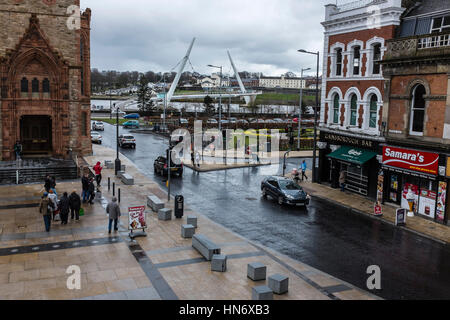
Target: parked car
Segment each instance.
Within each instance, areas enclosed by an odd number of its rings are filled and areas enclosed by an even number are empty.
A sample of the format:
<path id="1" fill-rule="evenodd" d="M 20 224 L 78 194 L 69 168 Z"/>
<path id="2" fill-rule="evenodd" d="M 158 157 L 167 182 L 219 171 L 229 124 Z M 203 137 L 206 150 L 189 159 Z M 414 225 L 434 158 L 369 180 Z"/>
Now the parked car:
<path id="1" fill-rule="evenodd" d="M 139 122 L 140 121 L 135 120 L 132 120 L 125 122 L 123 125 L 124 128 L 127 129 L 139 128 L 140 127 Z"/>
<path id="2" fill-rule="evenodd" d="M 102 144 L 102 137 L 99 133 L 95 131 L 91 131 L 91 142 L 93 143 Z"/>
<path id="3" fill-rule="evenodd" d="M 272 176 L 264 179 L 261 183 L 261 189 L 263 198 L 267 198 L 269 196 L 277 201 L 279 205 L 287 204 L 292 205 L 297 205 L 308 206 L 310 202 L 310 196 L 304 191 L 302 187 L 297 184 L 292 180 L 282 177 Z"/>
<path id="4" fill-rule="evenodd" d="M 139 119 L 140 117 L 140 115 L 135 113 L 136 114 L 129 114 L 124 116 L 123 118 L 126 119 Z"/>
<path id="5" fill-rule="evenodd" d="M 280 118 L 276 118 L 272 120 L 276 123 L 284 123 L 284 120 Z"/>
<path id="6" fill-rule="evenodd" d="M 183 119 L 183 118 L 179 120 L 180 124 L 181 125 L 187 124 L 185 125 L 189 124 L 189 121 L 187 119 Z"/>
<path id="7" fill-rule="evenodd" d="M 123 148 L 127 147 L 135 149 L 136 147 L 136 141 L 134 136 L 130 135 L 120 135 L 118 139 L 119 139 L 119 147 Z"/>
<path id="8" fill-rule="evenodd" d="M 229 124 L 230 123 L 229 120 L 223 119 L 221 121 L 222 124 Z"/>
<path id="9" fill-rule="evenodd" d="M 237 120 L 237 123 L 240 124 L 248 124 L 250 123 L 246 120 L 244 119 L 241 119 Z"/>
<path id="10" fill-rule="evenodd" d="M 264 119 L 257 119 L 256 123 L 266 123 Z"/>
<path id="11" fill-rule="evenodd" d="M 154 170 L 155 174 L 158 174 L 162 176 L 167 176 L 168 174 L 168 169 L 169 171 L 167 157 L 159 156 L 154 162 Z M 171 160 L 170 170 L 171 174 L 176 174 L 180 177 L 182 177 L 183 173 L 183 164 L 176 164 L 172 161 Z"/>
<path id="12" fill-rule="evenodd" d="M 215 119 L 211 118 L 209 119 L 208 119 L 206 123 L 209 124 L 218 124 L 218 121 Z"/>
<path id="13" fill-rule="evenodd" d="M 233 124 L 237 123 L 237 118 L 232 117 L 228 119 L 229 121 L 229 123 Z"/>
<path id="14" fill-rule="evenodd" d="M 104 131 L 104 126 L 103 122 L 99 121 L 94 121 L 92 124 L 92 130 L 97 131 Z"/>

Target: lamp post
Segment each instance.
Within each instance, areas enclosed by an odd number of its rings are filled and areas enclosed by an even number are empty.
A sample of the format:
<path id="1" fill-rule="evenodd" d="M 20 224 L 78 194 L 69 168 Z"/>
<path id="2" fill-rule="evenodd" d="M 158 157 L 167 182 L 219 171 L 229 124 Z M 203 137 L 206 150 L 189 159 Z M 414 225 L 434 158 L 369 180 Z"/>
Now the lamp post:
<path id="1" fill-rule="evenodd" d="M 221 123 L 222 109 L 222 96 L 221 92 L 222 86 L 222 71 L 223 67 L 221 66 L 208 65 L 208 67 L 220 69 L 220 79 L 219 104 L 219 129 L 220 133 L 222 129 Z"/>
<path id="2" fill-rule="evenodd" d="M 301 49 L 297 52 L 310 54 L 318 56 L 317 57 L 317 63 L 316 84 L 316 105 L 314 109 L 314 136 L 313 157 L 313 165 L 312 172 L 313 176 L 312 180 L 315 184 L 318 181 L 316 164 L 316 160 L 317 156 L 316 157 L 317 145 L 317 122 L 318 118 L 317 109 L 319 105 L 319 66 L 320 52 L 310 52 L 303 49 Z"/>
<path id="3" fill-rule="evenodd" d="M 303 94 L 303 75 L 304 71 L 312 70 L 309 68 L 302 69 L 301 71 L 300 88 L 300 99 L 298 123 L 298 144 L 297 148 L 299 152 L 300 151 L 301 135 L 301 120 L 302 112 Z"/>
<path id="4" fill-rule="evenodd" d="M 118 172 L 121 171 L 121 162 L 119 158 L 119 108 L 118 108 L 115 110 L 116 114 L 116 151 L 115 170 L 115 174 L 117 177 Z M 114 106 L 115 108 L 115 104 L 114 102 Z"/>

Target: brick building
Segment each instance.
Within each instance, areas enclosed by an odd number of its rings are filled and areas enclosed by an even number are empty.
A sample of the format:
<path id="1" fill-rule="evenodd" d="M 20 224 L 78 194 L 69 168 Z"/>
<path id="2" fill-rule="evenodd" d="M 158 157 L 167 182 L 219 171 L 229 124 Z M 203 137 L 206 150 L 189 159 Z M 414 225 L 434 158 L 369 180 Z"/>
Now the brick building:
<path id="1" fill-rule="evenodd" d="M 339 176 L 342 171 L 346 172 L 346 189 L 375 199 L 377 195 L 377 181 L 380 168 L 379 157 L 384 139 L 382 135 L 383 123 L 382 119 L 383 111 L 384 78 L 381 63 L 386 50 L 386 41 L 394 37 L 396 28 L 400 23 L 401 16 L 404 11 L 401 0 L 363 0 L 340 6 L 330 4 L 326 6 L 325 21 L 321 24 L 325 27 L 324 40 L 321 116 L 320 120 L 319 167 L 319 181 L 330 184 L 335 188 L 339 188 Z"/>
<path id="2" fill-rule="evenodd" d="M 441 223 L 448 223 L 449 209 L 447 191 L 449 185 L 450 169 L 449 157 L 450 151 L 450 2 L 441 0 L 428 0 L 426 1 L 413 1 L 403 16 L 401 24 L 394 39 L 387 41 L 387 49 L 383 63 L 385 83 L 383 121 L 387 123 L 386 134 L 386 143 L 383 147 L 384 201 L 408 208 L 406 196 L 410 188 L 414 195 L 415 205 L 415 213 Z"/>
<path id="3" fill-rule="evenodd" d="M 74 155 L 90 154 L 92 150 L 90 135 L 90 9 L 78 15 L 80 4 L 79 0 L 0 0 L 0 160 L 14 160 L 14 145 L 17 140 L 22 141 L 24 157 L 53 157 L 61 159 L 69 159 Z"/>

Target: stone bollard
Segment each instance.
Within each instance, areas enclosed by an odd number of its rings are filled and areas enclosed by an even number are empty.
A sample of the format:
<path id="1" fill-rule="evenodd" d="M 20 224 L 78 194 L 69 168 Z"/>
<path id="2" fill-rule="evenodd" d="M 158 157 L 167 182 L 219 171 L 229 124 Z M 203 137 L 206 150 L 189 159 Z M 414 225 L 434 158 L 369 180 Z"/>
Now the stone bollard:
<path id="1" fill-rule="evenodd" d="M 195 232 L 195 227 L 191 225 L 182 225 L 181 228 L 181 236 L 186 239 L 188 238 L 192 238 L 194 236 Z"/>
<path id="2" fill-rule="evenodd" d="M 266 275 L 267 267 L 264 265 L 258 262 L 254 263 L 252 263 L 248 264 L 247 273 L 248 278 L 249 278 L 254 281 L 261 281 L 266 279 Z"/>
<path id="3" fill-rule="evenodd" d="M 273 300 L 273 293 L 271 289 L 269 287 L 265 286 L 259 286 L 257 287 L 253 287 L 252 290 L 252 300 Z"/>

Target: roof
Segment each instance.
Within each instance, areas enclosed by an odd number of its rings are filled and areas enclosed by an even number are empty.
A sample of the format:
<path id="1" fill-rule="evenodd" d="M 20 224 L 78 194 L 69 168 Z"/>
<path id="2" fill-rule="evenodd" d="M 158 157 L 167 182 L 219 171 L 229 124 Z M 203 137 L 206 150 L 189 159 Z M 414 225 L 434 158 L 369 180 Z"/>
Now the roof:
<path id="1" fill-rule="evenodd" d="M 404 13 L 404 18 L 408 17 L 412 17 L 422 15 L 426 15 L 431 14 L 435 12 L 442 11 L 446 9 L 450 9 L 449 4 L 449 0 L 419 0 L 415 1 L 409 1 L 410 8 Z"/>

